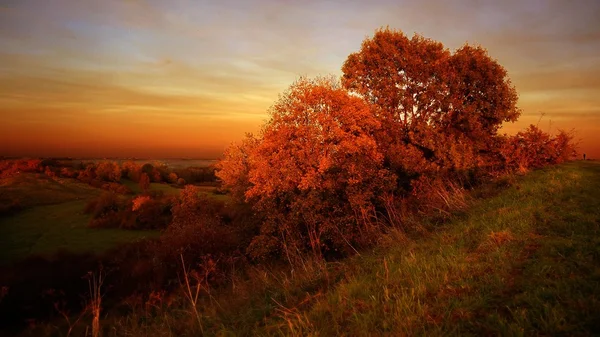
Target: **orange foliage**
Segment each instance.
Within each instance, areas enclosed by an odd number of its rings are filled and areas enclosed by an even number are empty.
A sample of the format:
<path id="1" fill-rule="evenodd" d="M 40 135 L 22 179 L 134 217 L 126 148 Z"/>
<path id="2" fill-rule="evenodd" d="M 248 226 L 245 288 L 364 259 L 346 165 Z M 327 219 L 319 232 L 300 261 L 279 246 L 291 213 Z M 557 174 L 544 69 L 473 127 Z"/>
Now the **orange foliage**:
<path id="1" fill-rule="evenodd" d="M 137 196 L 139 197 L 135 197 L 132 201 L 132 211 L 136 211 L 140 209 L 143 204 L 151 200 L 150 196 Z"/>
<path id="2" fill-rule="evenodd" d="M 122 171 L 118 163 L 105 161 L 99 163 L 96 167 L 95 174 L 96 172 L 96 177 L 102 180 L 110 182 L 119 182 L 121 178 Z"/>
<path id="3" fill-rule="evenodd" d="M 251 134 L 246 134 L 245 138 L 238 144 L 232 144 L 226 149 L 222 158 L 215 166 L 217 170 L 215 174 L 222 182 L 223 187 L 228 188 L 232 197 L 239 202 L 245 201 L 245 193 L 251 186 L 249 181 L 250 161 L 250 157 L 252 152 L 260 141 Z"/>
<path id="4" fill-rule="evenodd" d="M 149 190 L 150 184 L 150 180 L 149 176 L 145 173 L 142 173 L 140 177 L 139 184 L 140 188 L 145 192 Z"/>
<path id="5" fill-rule="evenodd" d="M 123 175 L 124 174 L 130 180 L 135 182 L 139 182 L 141 175 L 141 166 L 132 161 L 127 161 L 122 164 Z"/>
<path id="6" fill-rule="evenodd" d="M 361 50 L 350 55 L 343 66 L 342 87 L 333 79 L 300 79 L 285 92 L 270 110 L 270 118 L 257 138 L 249 134 L 241 143 L 230 146 L 216 167 L 221 183 L 237 200 L 249 202 L 264 220 L 260 233 L 247 250 L 256 257 L 272 254 L 288 254 L 310 249 L 318 258 L 325 249 L 346 251 L 371 240 L 377 226 L 386 220 L 394 225 L 403 224 L 399 216 L 407 203 L 396 198 L 409 198 L 417 204 L 416 209 L 434 210 L 447 215 L 449 209 L 465 208 L 464 188 L 480 177 L 498 172 L 554 164 L 568 159 L 574 151 L 571 135 L 561 132 L 554 138 L 533 127 L 512 137 L 496 135 L 502 123 L 515 121 L 521 113 L 516 105 L 517 94 L 504 68 L 488 55 L 486 49 L 466 45 L 452 53 L 440 43 L 417 35 L 411 38 L 398 31 L 383 29 L 363 42 Z"/>
<path id="7" fill-rule="evenodd" d="M 220 164 L 218 176 L 223 180 L 224 186 L 234 191 L 246 189 L 245 197 L 255 203 L 256 208 L 268 214 L 269 221 L 263 226 L 262 235 L 253 246 L 262 246 L 264 242 L 274 242 L 269 236 L 278 238 L 283 234 L 288 245 L 292 244 L 303 250 L 303 244 L 309 243 L 312 250 L 319 256 L 322 248 L 349 250 L 351 245 L 366 238 L 366 224 L 374 213 L 374 205 L 379 197 L 393 185 L 393 179 L 383 167 L 383 157 L 372 134 L 381 126 L 363 99 L 350 95 L 332 79 L 321 78 L 314 80 L 301 78 L 283 95 L 270 111 L 271 119 L 265 126 L 259 140 L 250 137 L 240 146 L 230 147 Z"/>
<path id="8" fill-rule="evenodd" d="M 425 173 L 429 174 L 441 170 L 464 170 L 480 165 L 485 159 L 480 157 L 481 153 L 489 151 L 495 135 L 502 122 L 516 120 L 521 112 L 516 107 L 517 95 L 507 76 L 506 70 L 488 55 L 483 48 L 466 45 L 452 54 L 441 43 L 416 35 L 410 39 L 401 32 L 387 29 L 376 31 L 374 38 L 364 40 L 360 51 L 349 56 L 343 67 L 343 84 L 347 89 L 360 95 L 372 105 L 382 122 L 383 127 L 378 135 L 378 140 L 393 170 L 403 174 Z"/>
<path id="9" fill-rule="evenodd" d="M 576 156 L 576 144 L 573 143 L 573 134 L 560 130 L 557 135 L 553 137 L 549 134 L 544 132 L 534 125 L 530 125 L 528 129 L 522 131 L 511 137 L 505 137 L 499 152 L 501 159 L 503 169 L 510 171 L 514 171 L 525 172 L 533 168 L 539 168 L 548 165 L 561 163 L 570 159 Z"/>
<path id="10" fill-rule="evenodd" d="M 6 177 L 25 172 L 31 173 L 36 172 L 43 172 L 44 168 L 41 160 L 37 159 L 20 159 L 18 160 L 0 160 L 0 177 Z"/>

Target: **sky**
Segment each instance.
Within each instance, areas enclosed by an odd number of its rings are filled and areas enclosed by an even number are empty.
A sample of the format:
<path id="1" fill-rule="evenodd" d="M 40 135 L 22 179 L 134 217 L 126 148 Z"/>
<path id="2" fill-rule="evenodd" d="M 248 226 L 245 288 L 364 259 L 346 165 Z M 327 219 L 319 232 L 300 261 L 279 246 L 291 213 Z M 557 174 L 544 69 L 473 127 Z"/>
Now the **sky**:
<path id="1" fill-rule="evenodd" d="M 441 42 L 452 51 L 465 43 L 481 45 L 505 67 L 520 96 L 519 105 L 523 111 L 519 122 L 505 126 L 503 130 L 512 133 L 533 123 L 550 132 L 560 129 L 575 129 L 581 152 L 600 159 L 600 0 L 419 1 L 377 0 L 368 1 L 214 0 L 0 0 L 0 156 L 33 156 L 195 158 L 217 158 L 227 145 L 242 138 L 245 132 L 256 132 L 268 117 L 267 110 L 284 90 L 300 76 L 341 75 L 341 66 L 349 54 L 359 50 L 362 41 L 382 26 L 400 30 L 410 36 L 417 33 Z"/>

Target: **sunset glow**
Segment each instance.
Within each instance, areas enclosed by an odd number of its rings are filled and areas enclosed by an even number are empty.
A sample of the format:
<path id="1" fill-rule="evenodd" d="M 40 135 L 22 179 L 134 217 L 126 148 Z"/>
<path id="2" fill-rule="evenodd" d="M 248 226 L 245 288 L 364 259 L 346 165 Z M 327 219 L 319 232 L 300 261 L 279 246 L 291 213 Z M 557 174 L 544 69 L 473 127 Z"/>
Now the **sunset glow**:
<path id="1" fill-rule="evenodd" d="M 226 145 L 242 138 L 245 132 L 256 132 L 267 117 L 267 110 L 298 76 L 341 75 L 341 66 L 349 54 L 359 50 L 362 40 L 384 25 L 410 34 L 418 33 L 441 42 L 452 50 L 467 42 L 484 46 L 507 70 L 520 96 L 519 105 L 524 112 L 517 123 L 504 126 L 507 133 L 538 123 L 543 130 L 576 129 L 581 148 L 591 159 L 600 157 L 600 2 L 592 0 L 573 3 L 562 1 L 391 1 L 257 1 L 57 0 L 10 0 L 0 3 L 0 143 L 0 156 L 110 156 L 215 158 L 221 155 Z"/>

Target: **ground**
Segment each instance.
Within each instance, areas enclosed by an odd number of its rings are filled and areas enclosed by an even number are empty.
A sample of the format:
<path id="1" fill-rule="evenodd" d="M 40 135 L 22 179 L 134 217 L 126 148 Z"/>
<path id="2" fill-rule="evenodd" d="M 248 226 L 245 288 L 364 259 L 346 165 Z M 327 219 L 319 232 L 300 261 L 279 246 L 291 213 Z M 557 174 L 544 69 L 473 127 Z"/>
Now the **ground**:
<path id="1" fill-rule="evenodd" d="M 120 243 L 134 241 L 145 237 L 158 235 L 157 231 L 128 231 L 117 229 L 94 229 L 86 227 L 90 220 L 90 215 L 84 214 L 83 210 L 87 202 L 100 194 L 103 191 L 73 179 L 51 178 L 43 174 L 23 173 L 0 180 L 0 197 L 4 200 L 17 200 L 25 208 L 13 215 L 0 217 L 0 264 L 16 260 L 33 254 L 46 255 L 64 249 L 74 252 L 101 252 Z"/>
<path id="2" fill-rule="evenodd" d="M 82 252 L 102 252 L 120 243 L 130 242 L 148 237 L 155 237 L 159 235 L 159 231 L 148 231 L 112 229 L 94 229 L 86 227 L 90 220 L 90 215 L 84 214 L 83 210 L 87 202 L 101 194 L 104 191 L 73 179 L 49 177 L 43 174 L 21 173 L 0 180 L 0 202 L 8 203 L 16 199 L 24 209 L 13 215 L 0 217 L 0 264 L 16 260 L 33 254 L 48 255 L 62 249 L 77 253 Z M 151 183 L 150 190 L 161 191 L 167 195 L 178 195 L 182 189 L 163 183 Z M 217 189 L 213 186 L 199 186 L 200 192 L 218 200 L 227 201 L 227 196 L 212 193 Z M 127 186 L 136 194 L 142 193 L 139 184 L 123 178 L 121 183 Z"/>
<path id="3" fill-rule="evenodd" d="M 319 264 L 306 260 L 304 265 L 293 270 L 265 265 L 248 267 L 244 275 L 232 276 L 230 285 L 204 293 L 197 307 L 197 315 L 189 315 L 191 308 L 185 301 L 165 301 L 153 305 L 150 311 L 132 310 L 125 316 L 115 313 L 105 313 L 100 322 L 114 336 L 222 335 L 371 336 L 455 335 L 460 336 L 523 335 L 600 335 L 600 162 L 578 161 L 534 171 L 522 176 L 508 177 L 474 191 L 466 211 L 458 212 L 442 224 L 420 219 L 418 225 L 407 232 L 392 228 L 376 247 L 348 259 Z M 18 235 L 18 229 L 27 226 L 15 226 L 15 235 L 28 236 L 27 230 Z M 83 320 L 81 330 L 85 330 L 90 323 Z M 3 247 L 6 243 L 5 235 L 0 235 Z M 5 231 L 6 223 L 0 223 L 0 230 Z M 47 325 L 48 331 L 57 328 Z"/>
<path id="4" fill-rule="evenodd" d="M 511 182 L 512 186 L 493 197 L 475 201 L 468 213 L 457 216 L 452 222 L 434 230 L 422 238 L 408 238 L 354 259 L 354 265 L 347 263 L 343 280 L 324 293 L 316 293 L 311 306 L 304 310 L 291 309 L 272 323 L 285 319 L 286 333 L 322 335 L 449 335 L 584 335 L 600 333 L 600 174 L 600 163 L 579 161 L 530 173 Z"/>
<path id="5" fill-rule="evenodd" d="M 215 334 L 254 335 L 368 336 L 379 335 L 457 335 L 461 336 L 502 335 L 600 335 L 600 167 L 600 163 L 577 161 L 532 172 L 526 175 L 509 178 L 476 192 L 469 211 L 454 216 L 450 222 L 440 225 L 423 222 L 419 233 L 407 235 L 394 231 L 375 249 L 345 261 L 329 263 L 325 274 L 314 269 L 303 272 L 300 268 L 293 274 L 264 273 L 263 289 L 240 290 L 217 300 L 226 309 L 216 315 L 209 310 L 203 327 L 213 326 Z"/>

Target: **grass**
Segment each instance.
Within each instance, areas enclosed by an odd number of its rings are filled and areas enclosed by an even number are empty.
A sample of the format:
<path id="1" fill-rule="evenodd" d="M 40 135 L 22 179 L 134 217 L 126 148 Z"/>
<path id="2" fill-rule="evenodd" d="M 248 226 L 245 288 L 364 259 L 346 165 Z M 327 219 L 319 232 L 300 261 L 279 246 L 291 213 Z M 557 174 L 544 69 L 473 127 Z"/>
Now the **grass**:
<path id="1" fill-rule="evenodd" d="M 84 205 L 91 199 L 99 195 L 103 191 L 70 179 L 55 179 L 36 174 L 21 174 L 4 180 L 0 188 L 2 194 L 19 200 L 26 208 L 13 215 L 0 217 L 0 264 L 14 261 L 33 254 L 46 255 L 51 254 L 61 249 L 65 249 L 74 252 L 101 252 L 120 243 L 129 242 L 145 237 L 159 235 L 155 231 L 128 231 L 117 229 L 94 229 L 86 227 L 90 220 L 90 215 L 83 214 Z"/>
<path id="2" fill-rule="evenodd" d="M 315 335 L 517 335 L 583 335 L 600 333 L 600 238 L 600 164 L 576 162 L 535 172 L 516 180 L 514 185 L 493 198 L 477 202 L 468 213 L 441 228 L 434 230 L 426 237 L 398 242 L 347 263 L 344 279 L 332 289 L 318 297 L 308 309 L 269 319 L 266 328 L 284 320 L 281 330 L 284 334 Z"/>
<path id="3" fill-rule="evenodd" d="M 158 183 L 150 183 L 150 191 L 162 191 L 166 195 L 177 195 L 180 193 L 181 189 L 172 186 L 168 184 Z M 136 194 L 141 194 L 142 191 L 138 183 L 135 182 L 128 179 L 121 179 L 121 183 L 129 188 Z"/>
<path id="4" fill-rule="evenodd" d="M 150 183 L 150 191 L 162 191 L 166 195 L 179 195 L 181 191 L 181 188 L 173 187 L 172 185 L 164 183 Z M 229 196 L 222 194 L 215 194 L 216 187 L 212 186 L 196 186 L 202 194 L 220 201 L 229 201 Z M 141 194 L 142 191 L 138 184 L 128 179 L 122 179 L 120 182 L 128 187 L 136 194 Z"/>
<path id="5" fill-rule="evenodd" d="M 102 252 L 121 243 L 131 242 L 146 237 L 155 237 L 160 234 L 156 231 L 129 231 L 118 229 L 93 229 L 87 227 L 91 216 L 82 213 L 87 202 L 101 194 L 103 190 L 89 186 L 74 179 L 51 178 L 43 174 L 24 173 L 0 180 L 0 201 L 18 200 L 25 209 L 10 216 L 0 217 L 0 265 L 32 255 L 48 255 L 63 249 L 73 252 Z M 167 184 L 151 183 L 151 190 L 162 191 L 167 195 L 178 195 L 182 190 Z M 201 192 L 215 199 L 226 201 L 228 196 L 214 194 L 215 187 L 199 186 Z M 123 178 L 122 183 L 131 188 L 134 193 L 142 193 L 139 184 Z"/>
<path id="6" fill-rule="evenodd" d="M 72 179 L 58 178 L 51 178 L 43 174 L 22 173 L 9 177 L 0 179 L 0 201 L 7 202 L 16 200 L 24 207 L 55 204 L 94 197 L 100 194 L 100 190 Z"/>
<path id="7" fill-rule="evenodd" d="M 422 220 L 420 233 L 406 234 L 392 230 L 375 249 L 345 260 L 320 265 L 306 260 L 306 265 L 293 271 L 270 266 L 248 266 L 242 276 L 232 276 L 230 286 L 209 291 L 198 299 L 196 319 L 188 314 L 189 308 L 182 296 L 171 301 L 165 298 L 140 307 L 132 307 L 127 316 L 104 314 L 102 323 L 111 336 L 193 336 L 197 335 L 246 336 L 374 336 L 387 335 L 396 336 L 567 335 L 600 335 L 600 163 L 579 161 L 535 171 L 525 176 L 507 178 L 502 190 L 479 190 L 471 201 L 469 210 L 440 225 Z"/>
<path id="8" fill-rule="evenodd" d="M 231 288 L 212 295 L 201 308 L 204 332 L 209 335 L 290 335 L 303 336 L 446 335 L 469 336 L 492 335 L 600 335 L 600 163 L 574 162 L 508 179 L 511 186 L 485 199 L 472 200 L 469 211 L 440 226 L 423 222 L 426 233 L 406 235 L 394 231 L 374 250 L 346 260 L 327 264 L 327 273 L 317 267 L 289 272 L 278 272 L 269 268 L 252 268 L 245 281 L 238 280 Z M 119 335 L 194 335 L 194 322 L 182 317 L 171 307 L 153 316 L 130 316 L 110 322 Z"/>

